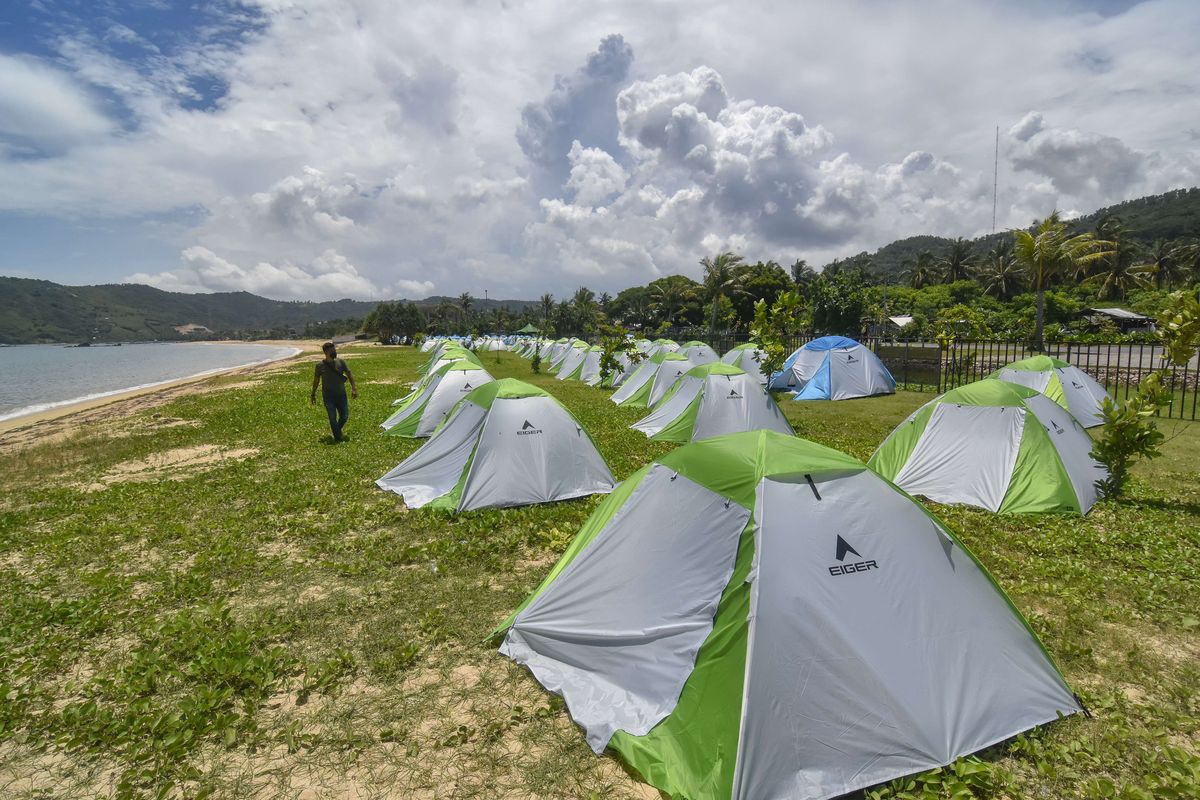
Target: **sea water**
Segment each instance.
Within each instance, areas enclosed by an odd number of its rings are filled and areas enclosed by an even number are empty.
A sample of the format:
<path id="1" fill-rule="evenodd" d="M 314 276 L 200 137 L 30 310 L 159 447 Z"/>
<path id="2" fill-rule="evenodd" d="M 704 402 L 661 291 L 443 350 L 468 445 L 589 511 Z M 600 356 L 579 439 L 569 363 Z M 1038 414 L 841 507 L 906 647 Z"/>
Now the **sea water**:
<path id="1" fill-rule="evenodd" d="M 236 367 L 262 363 L 286 357 L 300 351 L 285 346 L 226 343 L 137 343 L 118 346 L 25 345 L 0 347 L 0 421 L 82 401 L 86 401 L 189 377 L 205 375 Z"/>

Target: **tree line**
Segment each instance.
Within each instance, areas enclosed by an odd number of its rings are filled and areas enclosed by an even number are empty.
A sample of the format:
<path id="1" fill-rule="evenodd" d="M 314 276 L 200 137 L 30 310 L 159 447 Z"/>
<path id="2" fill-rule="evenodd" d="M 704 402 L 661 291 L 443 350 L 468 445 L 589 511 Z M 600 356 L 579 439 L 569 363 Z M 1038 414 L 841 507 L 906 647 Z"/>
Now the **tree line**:
<path id="1" fill-rule="evenodd" d="M 480 311 L 469 292 L 426 309 L 404 302 L 380 304 L 364 322 L 363 329 L 384 339 L 421 333 L 460 334 L 509 333 L 531 324 L 548 336 L 598 337 L 607 325 L 617 325 L 649 336 L 684 331 L 697 337 L 749 332 L 759 300 L 770 308 L 787 292 L 790 324 L 797 331 L 851 335 L 888 331 L 909 338 L 955 335 L 978 338 L 993 336 L 1034 342 L 1089 334 L 1089 324 L 1078 316 L 1084 307 L 1122 303 L 1153 317 L 1165 307 L 1170 291 L 1200 284 L 1200 227 L 1187 235 L 1143 245 L 1116 214 L 1100 218 L 1093 231 L 1077 233 L 1056 212 L 1030 228 L 998 237 L 989 251 L 980 255 L 970 240 L 956 238 L 939 251 L 921 250 L 890 273 L 877 268 L 869 254 L 831 261 L 818 270 L 798 259 L 786 267 L 773 260 L 751 262 L 729 251 L 700 259 L 701 280 L 674 274 L 611 295 L 580 286 L 569 298 L 543 294 L 536 303 L 515 311 L 504 307 Z M 889 328 L 889 317 L 913 317 L 902 329 Z M 1099 330 L 1101 336 L 1113 336 L 1116 330 Z"/>

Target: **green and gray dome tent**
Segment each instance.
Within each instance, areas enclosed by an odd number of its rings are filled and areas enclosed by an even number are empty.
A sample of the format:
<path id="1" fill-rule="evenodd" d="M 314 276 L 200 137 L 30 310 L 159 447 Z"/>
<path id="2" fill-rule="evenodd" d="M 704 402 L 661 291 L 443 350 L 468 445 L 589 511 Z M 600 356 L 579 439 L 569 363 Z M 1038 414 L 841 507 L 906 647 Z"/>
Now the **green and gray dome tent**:
<path id="1" fill-rule="evenodd" d="M 671 796 L 694 799 L 828 798 L 948 763 L 1038 725 L 1081 711 L 1081 706 L 1032 630 L 995 582 L 956 537 L 908 496 L 847 455 L 793 436 L 756 430 L 683 445 L 633 474 L 600 504 L 540 586 L 499 629 L 502 653 L 527 667 L 545 688 L 560 695 L 596 753 L 608 746 L 647 781 Z"/>
<path id="2" fill-rule="evenodd" d="M 591 386 L 597 386 L 614 389 L 621 387 L 626 380 L 633 372 L 635 368 L 629 354 L 625 352 L 617 352 L 614 356 L 618 365 L 611 371 L 607 377 L 601 377 L 599 355 L 596 360 L 596 365 L 594 373 L 589 371 L 583 376 L 584 382 Z M 645 360 L 643 353 L 639 352 L 639 363 Z M 602 354 L 603 348 L 600 348 Z"/>
<path id="3" fill-rule="evenodd" d="M 1088 428 L 1103 424 L 1102 410 L 1104 399 L 1108 396 L 1103 386 L 1081 369 L 1063 360 L 1043 355 L 1039 355 L 1013 362 L 993 373 L 989 377 L 1028 387 L 1043 394 L 1070 412 L 1083 427 Z"/>
<path id="4" fill-rule="evenodd" d="M 680 345 L 672 339 L 660 338 L 653 341 L 650 348 L 647 352 L 651 356 L 667 352 L 675 352 L 680 349 Z"/>
<path id="5" fill-rule="evenodd" d="M 610 399 L 618 405 L 636 407 L 654 407 L 667 393 L 679 378 L 694 366 L 687 358 L 677 353 L 663 351 L 646 360 Z"/>
<path id="6" fill-rule="evenodd" d="M 603 347 L 597 346 L 592 346 L 587 350 L 584 360 L 575 376 L 571 376 L 589 385 L 596 385 L 601 381 L 600 361 L 603 351 Z"/>
<path id="7" fill-rule="evenodd" d="M 721 360 L 719 356 L 710 346 L 703 342 L 697 340 L 693 340 L 683 344 L 677 352 L 690 360 L 697 366 Z"/>
<path id="8" fill-rule="evenodd" d="M 765 357 L 764 351 L 755 342 L 748 342 L 734 347 L 721 357 L 721 362 L 736 366 L 758 379 L 761 383 L 766 384 L 769 377 L 762 369 L 762 362 Z"/>
<path id="9" fill-rule="evenodd" d="M 421 371 L 422 376 L 429 375 L 445 364 L 460 360 L 466 360 L 477 365 L 481 363 L 476 354 L 464 348 L 456 347 L 445 348 L 430 361 Z"/>
<path id="10" fill-rule="evenodd" d="M 612 491 L 615 483 L 610 471 L 589 436 L 567 410 L 543 390 L 512 378 L 488 382 L 467 395 L 423 446 L 376 482 L 379 487 L 402 495 L 408 508 L 430 506 L 455 511 L 544 503 Z"/>
<path id="11" fill-rule="evenodd" d="M 582 370 L 589 355 L 593 349 L 600 350 L 581 342 L 582 347 L 575 347 L 560 364 L 557 374 L 558 380 L 579 380 Z M 598 354 L 595 360 L 598 366 Z"/>
<path id="12" fill-rule="evenodd" d="M 490 374 L 476 363 L 460 360 L 439 369 L 419 393 L 381 424 L 387 435 L 409 438 L 420 438 L 430 436 L 447 417 L 459 402 L 480 386 L 490 383 L 494 380 Z"/>
<path id="13" fill-rule="evenodd" d="M 618 405 L 623 405 L 631 401 L 635 396 L 644 394 L 640 403 L 634 401 L 631 405 L 645 407 L 645 399 L 649 393 L 649 387 L 659 366 L 669 353 L 660 351 L 644 359 L 622 382 L 619 389 L 610 397 L 611 401 Z"/>
<path id="14" fill-rule="evenodd" d="M 1106 476 L 1105 468 L 1091 456 L 1092 440 L 1071 414 L 1045 396 L 1026 387 L 994 379 L 985 379 L 949 391 L 921 407 L 887 437 L 868 462 L 874 470 L 912 495 L 922 495 L 937 502 L 967 504 L 1002 513 L 1071 512 L 1085 514 L 1097 500 L 1096 481 Z"/>
<path id="15" fill-rule="evenodd" d="M 547 372 L 556 374 L 567 361 L 577 356 L 581 351 L 585 351 L 589 346 L 585 341 L 574 339 L 562 347 L 551 361 Z"/>
<path id="16" fill-rule="evenodd" d="M 739 368 L 718 361 L 694 367 L 686 373 L 650 415 L 631 426 L 655 440 L 681 442 L 696 441 L 720 435 L 753 430 L 772 430 L 788 435 L 792 435 L 792 429 L 774 399 L 759 382 Z"/>
<path id="17" fill-rule="evenodd" d="M 646 399 L 648 407 L 655 408 L 686 373 L 697 365 L 679 352 L 665 354 L 663 361 L 657 368 Z"/>

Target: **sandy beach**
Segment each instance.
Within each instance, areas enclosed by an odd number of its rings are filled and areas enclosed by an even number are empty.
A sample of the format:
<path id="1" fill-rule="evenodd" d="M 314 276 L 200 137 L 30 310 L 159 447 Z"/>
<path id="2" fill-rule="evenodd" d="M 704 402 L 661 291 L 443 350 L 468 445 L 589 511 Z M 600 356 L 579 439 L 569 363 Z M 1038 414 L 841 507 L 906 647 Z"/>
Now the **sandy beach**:
<path id="1" fill-rule="evenodd" d="M 140 388 L 70 404 L 0 421 L 0 450 L 19 448 L 40 440 L 65 436 L 82 424 L 117 419 L 162 405 L 180 396 L 203 391 L 206 384 L 216 379 L 236 375 L 248 376 L 278 370 L 282 365 L 320 353 L 322 340 L 264 340 L 246 343 L 296 348 L 300 353 L 263 363 L 239 366 L 204 375 L 183 378 L 148 387 Z"/>

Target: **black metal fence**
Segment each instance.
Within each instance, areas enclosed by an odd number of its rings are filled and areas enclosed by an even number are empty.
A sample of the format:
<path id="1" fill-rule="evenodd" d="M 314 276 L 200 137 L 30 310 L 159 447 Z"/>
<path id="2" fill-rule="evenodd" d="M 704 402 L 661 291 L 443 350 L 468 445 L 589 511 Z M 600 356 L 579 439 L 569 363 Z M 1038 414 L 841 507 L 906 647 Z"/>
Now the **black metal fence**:
<path id="1" fill-rule="evenodd" d="M 995 340 L 955 341 L 944 349 L 938 341 L 914 341 L 880 338 L 859 339 L 872 349 L 890 371 L 900 387 L 912 390 L 942 392 L 985 377 L 1011 362 L 1034 355 L 1025 342 Z M 1118 400 L 1127 399 L 1143 378 L 1165 366 L 1161 344 L 1115 344 L 1046 343 L 1044 354 L 1067 361 L 1087 372 Z M 1186 365 L 1172 368 L 1164 385 L 1172 390 L 1172 403 L 1161 415 L 1178 419 L 1195 420 L 1200 417 L 1200 365 L 1194 356 Z M 706 331 L 680 330 L 666 334 L 679 342 L 693 339 L 705 341 L 720 354 L 750 339 L 747 333 L 725 333 L 709 336 Z M 786 338 L 785 346 L 790 352 L 816 337 L 809 333 Z"/>

